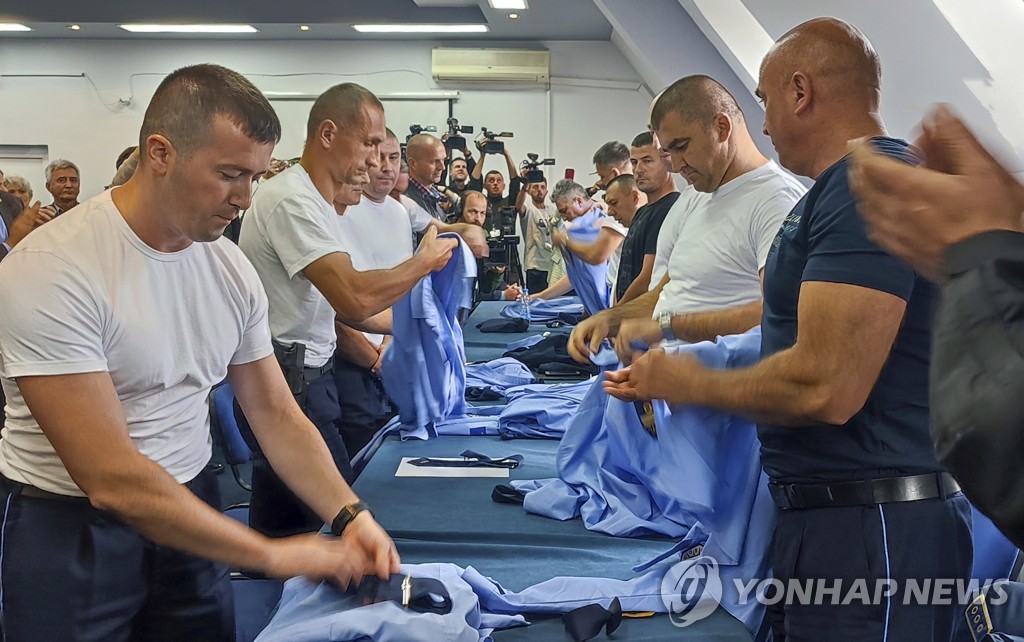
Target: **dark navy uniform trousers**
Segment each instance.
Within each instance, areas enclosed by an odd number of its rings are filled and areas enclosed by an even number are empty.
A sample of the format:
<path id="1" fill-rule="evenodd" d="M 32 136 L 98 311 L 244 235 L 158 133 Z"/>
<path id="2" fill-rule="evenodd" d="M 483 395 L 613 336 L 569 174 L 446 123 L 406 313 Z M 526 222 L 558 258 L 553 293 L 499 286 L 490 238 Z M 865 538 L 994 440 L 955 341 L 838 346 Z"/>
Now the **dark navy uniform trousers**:
<path id="1" fill-rule="evenodd" d="M 234 613 L 228 567 L 153 543 L 109 513 L 93 508 L 86 498 L 40 498 L 35 490 L 0 477 L 3 516 L 0 549 L 0 611 L 4 641 L 146 642 L 199 641 L 233 642 L 234 638 Z M 186 486 L 201 499 L 218 509 L 220 501 L 216 478 L 206 469 Z"/>
<path id="2" fill-rule="evenodd" d="M 970 505 L 962 493 L 947 498 L 863 506 L 780 510 L 772 547 L 773 576 L 783 582 L 823 579 L 832 587 L 836 579 L 843 581 L 839 600 L 849 596 L 853 580 L 863 578 L 873 599 L 877 580 L 895 579 L 897 593 L 866 606 L 857 598 L 849 604 L 832 605 L 827 598 L 820 606 L 778 603 L 768 608 L 775 642 L 827 641 L 832 642 L 949 642 L 965 610 L 954 587 L 949 599 L 933 605 L 917 605 L 919 593 L 906 595 L 908 580 L 915 579 L 920 587 L 926 579 L 943 579 L 968 581 L 974 563 Z"/>
<path id="3" fill-rule="evenodd" d="M 243 435 L 257 454 L 253 464 L 252 489 L 249 518 L 251 527 L 264 534 L 275 537 L 318 531 L 323 525 L 324 521 L 303 503 L 284 483 L 277 475 L 261 452 L 248 424 L 236 400 L 235 414 Z M 355 478 L 349 455 L 339 429 L 341 410 L 333 373 L 329 372 L 305 384 L 304 394 L 297 399 L 304 413 L 317 428 L 324 440 L 342 476 L 351 484 Z"/>

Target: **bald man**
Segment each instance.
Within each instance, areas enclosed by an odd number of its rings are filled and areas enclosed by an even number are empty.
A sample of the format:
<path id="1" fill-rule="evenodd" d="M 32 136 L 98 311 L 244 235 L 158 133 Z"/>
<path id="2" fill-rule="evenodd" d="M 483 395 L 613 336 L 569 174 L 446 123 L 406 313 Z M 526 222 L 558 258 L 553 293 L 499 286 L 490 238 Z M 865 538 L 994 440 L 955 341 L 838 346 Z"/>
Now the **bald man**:
<path id="1" fill-rule="evenodd" d="M 255 267 L 269 298 L 269 323 L 276 353 L 297 401 L 321 433 L 341 473 L 349 480 L 354 478 L 344 440 L 339 431 L 340 406 L 333 371 L 336 343 L 335 316 L 362 332 L 384 332 L 390 327 L 390 315 L 381 313 L 409 291 L 424 276 L 445 266 L 457 244 L 451 239 L 438 239 L 434 230 L 427 231 L 414 257 L 391 269 L 357 271 L 351 254 L 363 249 L 343 236 L 335 202 L 356 185 L 368 183 L 370 170 L 380 163 L 380 145 L 385 141 L 384 110 L 378 98 L 358 84 L 348 83 L 331 87 L 314 102 L 307 123 L 307 139 L 300 161 L 259 188 L 243 221 L 238 245 Z M 254 466 L 250 524 L 268 535 L 279 535 L 320 529 L 322 520 L 286 489 L 264 458 L 258 458 Z"/>
<path id="2" fill-rule="evenodd" d="M 678 79 L 652 102 L 650 121 L 662 150 L 668 153 L 673 171 L 685 177 L 694 188 L 681 195 L 667 215 L 658 239 L 655 262 L 664 261 L 665 273 L 652 290 L 582 321 L 573 331 L 568 349 L 575 359 L 585 362 L 605 337 L 616 337 L 615 346 L 619 357 L 628 365 L 637 347 L 653 346 L 664 340 L 701 341 L 749 330 L 760 322 L 762 306 L 762 273 L 768 254 L 783 219 L 806 191 L 802 185 L 759 151 L 749 133 L 744 114 L 726 88 L 709 76 L 693 75 Z"/>
<path id="3" fill-rule="evenodd" d="M 431 226 L 438 233 L 452 232 L 459 234 L 478 258 L 486 257 L 489 253 L 485 234 L 482 228 L 461 222 L 457 222 L 450 224 L 445 222 L 446 211 L 442 202 L 449 198 L 440 192 L 436 185 L 440 181 L 446 159 L 446 151 L 441 140 L 427 132 L 412 136 L 407 143 L 406 154 L 408 169 L 408 185 L 403 191 L 409 202 L 405 202 L 410 215 L 413 231 L 420 236 Z"/>
<path id="4" fill-rule="evenodd" d="M 928 375 L 932 311 L 937 301 L 933 284 L 871 241 L 856 210 L 848 179 L 847 140 L 867 137 L 881 153 L 905 162 L 914 162 L 906 142 L 888 137 L 879 113 L 880 61 L 862 32 L 836 19 L 818 19 L 802 24 L 781 37 L 762 62 L 757 94 L 765 105 L 765 128 L 786 167 L 817 182 L 784 221 L 765 266 L 761 362 L 749 368 L 713 371 L 690 359 L 652 351 L 634 362 L 631 370 L 609 374 L 608 392 L 625 399 L 660 398 L 758 417 L 763 464 L 779 511 L 771 559 L 774 577 L 787 586 L 822 579 L 843 582 L 843 597 L 853 582 L 865 582 L 871 597 L 842 604 L 842 596 L 817 602 L 784 599 L 772 609 L 775 640 L 949 640 L 963 607 L 931 592 L 922 606 L 908 590 L 908 580 L 966 580 L 972 566 L 970 509 L 958 486 L 934 455 L 929 432 Z M 894 581 L 885 591 L 877 590 L 881 581 Z"/>
<path id="5" fill-rule="evenodd" d="M 420 133 L 410 138 L 407 143 L 406 154 L 409 170 L 409 187 L 405 193 L 429 214 L 438 220 L 445 221 L 446 213 L 441 204 L 444 197 L 435 186 L 440 182 L 445 166 L 447 155 L 445 148 L 441 140 L 429 133 Z"/>

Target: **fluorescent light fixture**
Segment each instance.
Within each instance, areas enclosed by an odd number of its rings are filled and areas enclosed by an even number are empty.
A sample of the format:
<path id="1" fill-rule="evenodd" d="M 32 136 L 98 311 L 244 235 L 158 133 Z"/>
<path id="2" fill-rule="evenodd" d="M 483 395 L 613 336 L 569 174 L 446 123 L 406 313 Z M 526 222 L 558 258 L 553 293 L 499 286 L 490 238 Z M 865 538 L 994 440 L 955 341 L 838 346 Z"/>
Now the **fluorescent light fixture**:
<path id="1" fill-rule="evenodd" d="M 259 32 L 256 28 L 250 25 L 242 24 L 193 24 L 183 25 L 161 24 L 122 24 L 118 26 L 124 30 L 135 33 L 253 33 Z"/>
<path id="2" fill-rule="evenodd" d="M 370 25 L 353 25 L 354 30 L 363 33 L 488 33 L 488 26 L 481 24 L 372 24 Z"/>
<path id="3" fill-rule="evenodd" d="M 0 23 L 0 32 L 22 32 L 33 31 L 30 27 L 20 24 L 16 23 Z"/>
<path id="4" fill-rule="evenodd" d="M 527 5 L 526 0 L 487 0 L 492 9 L 501 10 L 524 10 L 528 8 Z"/>

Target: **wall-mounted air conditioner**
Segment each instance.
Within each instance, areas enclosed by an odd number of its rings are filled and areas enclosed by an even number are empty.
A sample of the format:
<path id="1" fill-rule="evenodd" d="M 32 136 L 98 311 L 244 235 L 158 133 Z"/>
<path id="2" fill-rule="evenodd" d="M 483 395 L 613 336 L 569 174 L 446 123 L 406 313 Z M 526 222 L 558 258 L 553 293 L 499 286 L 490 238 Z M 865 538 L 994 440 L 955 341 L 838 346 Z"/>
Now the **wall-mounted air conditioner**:
<path id="1" fill-rule="evenodd" d="M 432 74 L 434 79 L 440 82 L 506 82 L 541 84 L 548 84 L 550 79 L 550 52 L 542 50 L 464 48 L 434 48 L 432 52 Z"/>

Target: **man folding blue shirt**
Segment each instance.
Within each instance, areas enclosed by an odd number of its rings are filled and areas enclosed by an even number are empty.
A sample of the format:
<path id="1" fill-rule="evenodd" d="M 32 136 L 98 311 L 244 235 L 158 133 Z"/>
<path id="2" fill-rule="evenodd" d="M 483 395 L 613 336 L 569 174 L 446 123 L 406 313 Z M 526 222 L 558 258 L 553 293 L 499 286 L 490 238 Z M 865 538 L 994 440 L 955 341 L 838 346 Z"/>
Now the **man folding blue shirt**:
<path id="1" fill-rule="evenodd" d="M 566 271 L 573 288 L 582 301 L 587 314 L 593 315 L 611 306 L 611 288 L 608 281 L 608 261 L 593 266 L 566 249 L 562 248 Z M 565 230 L 571 240 L 590 245 L 596 241 L 601 231 L 599 223 L 603 215 L 603 210 L 593 208 L 566 226 Z"/>
<path id="2" fill-rule="evenodd" d="M 753 634 L 760 628 L 764 609 L 756 603 L 739 604 L 734 579 L 746 581 L 767 576 L 767 555 L 775 512 L 760 465 L 759 445 L 754 424 L 744 419 L 697 407 L 671 407 L 659 402 L 654 404 L 657 438 L 645 431 L 635 405 L 610 398 L 596 385 L 580 405 L 580 410 L 562 439 L 557 458 L 559 479 L 512 483 L 515 488 L 525 493 L 524 508 L 529 512 L 559 519 L 582 518 L 587 528 L 618 536 L 658 535 L 682 538 L 675 551 L 703 544 L 703 555 L 716 559 L 725 590 L 723 606 L 747 625 Z M 759 359 L 760 328 L 745 334 L 721 338 L 714 344 L 707 342 L 674 348 L 694 355 L 710 367 L 725 368 L 747 365 Z"/>
<path id="3" fill-rule="evenodd" d="M 398 408 L 401 422 L 414 430 L 414 436 L 427 439 L 431 425 L 450 416 L 465 415 L 465 354 L 461 328 L 457 319 L 458 311 L 471 308 L 473 283 L 477 273 L 476 262 L 469 248 L 456 234 L 444 234 L 460 242 L 449 263 L 441 270 L 425 277 L 404 297 L 393 306 L 393 342 L 383 357 L 382 378 L 386 391 Z"/>

